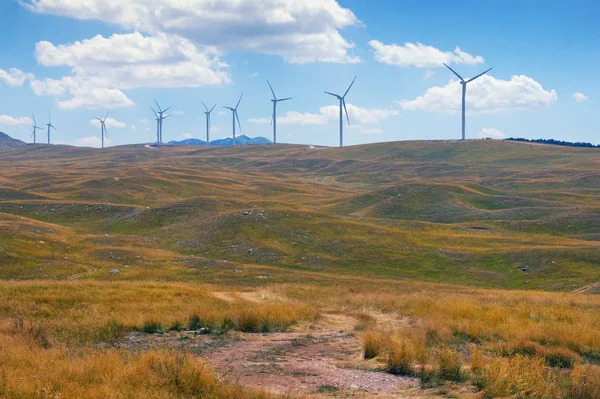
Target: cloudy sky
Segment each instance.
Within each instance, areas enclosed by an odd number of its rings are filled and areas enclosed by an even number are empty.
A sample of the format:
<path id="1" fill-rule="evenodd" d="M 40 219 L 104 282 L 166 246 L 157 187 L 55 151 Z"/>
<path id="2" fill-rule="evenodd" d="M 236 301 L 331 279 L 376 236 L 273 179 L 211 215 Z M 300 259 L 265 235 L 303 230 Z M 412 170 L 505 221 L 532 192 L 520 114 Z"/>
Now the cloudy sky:
<path id="1" fill-rule="evenodd" d="M 597 1 L 508 0 L 501 2 L 463 1 L 459 4 L 439 1 L 355 0 L 128 0 L 0 0 L 0 130 L 20 139 L 29 140 L 32 112 L 40 125 L 47 123 L 49 111 L 57 129 L 52 138 L 53 143 L 99 146 L 100 127 L 95 118 L 112 111 L 106 125 L 111 145 L 153 141 L 157 127 L 150 107 L 154 98 L 164 107 L 172 106 L 172 116 L 164 122 L 164 141 L 205 136 L 202 102 L 219 105 L 212 117 L 212 138 L 231 136 L 231 116 L 220 107 L 233 105 L 244 91 L 239 111 L 243 135 L 271 137 L 271 95 L 265 79 L 270 80 L 278 96 L 294 98 L 279 105 L 278 138 L 280 142 L 331 145 L 338 144 L 338 110 L 335 98 L 323 94 L 324 90 L 343 93 L 355 75 L 359 77 L 347 98 L 351 126 L 346 128 L 345 143 L 349 145 L 380 141 L 460 138 L 460 86 L 454 75 L 441 64 L 446 62 L 467 79 L 491 67 L 492 72 L 469 84 L 467 96 L 468 117 L 467 138 L 504 137 L 551 138 L 598 143 L 600 139 L 600 81 L 596 67 L 600 64 L 600 28 L 597 23 L 600 7 Z"/>

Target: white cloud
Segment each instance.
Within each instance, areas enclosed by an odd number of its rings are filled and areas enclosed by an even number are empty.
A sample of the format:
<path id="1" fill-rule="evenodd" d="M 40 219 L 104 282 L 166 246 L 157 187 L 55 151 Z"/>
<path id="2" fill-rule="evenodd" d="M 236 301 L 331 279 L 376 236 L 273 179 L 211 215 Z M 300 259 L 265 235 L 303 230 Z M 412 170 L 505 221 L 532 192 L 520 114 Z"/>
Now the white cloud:
<path id="1" fill-rule="evenodd" d="M 117 120 L 111 117 L 107 117 L 105 122 L 105 126 L 108 128 L 123 128 L 127 127 L 127 124 L 123 122 Z M 92 119 L 91 121 L 90 119 L 90 124 L 98 128 L 100 128 L 101 124 L 99 120 L 97 119 Z"/>
<path id="2" fill-rule="evenodd" d="M 218 52 L 213 48 L 199 49 L 188 40 L 174 35 L 158 34 L 153 37 L 144 36 L 138 32 L 126 34 L 115 34 L 107 38 L 98 35 L 90 39 L 57 46 L 47 41 L 37 42 L 36 47 L 36 57 L 39 64 L 47 67 L 66 66 L 71 68 L 73 74 L 58 80 L 54 79 L 32 80 L 31 87 L 36 95 L 46 95 L 58 97 L 70 96 L 70 99 L 59 101 L 59 106 L 66 109 L 72 109 L 80 107 L 94 108 L 103 107 L 108 96 L 115 103 L 108 108 L 121 108 L 135 105 L 121 90 L 141 88 L 165 88 L 194 87 L 231 82 L 229 73 L 224 70 L 228 65 L 220 61 Z M 97 104 L 88 100 L 95 97 L 101 103 Z"/>
<path id="3" fill-rule="evenodd" d="M 553 90 L 545 90 L 540 83 L 529 77 L 522 75 L 513 77 L 509 80 L 501 80 L 485 74 L 480 78 L 468 84 L 466 100 L 469 111 L 477 113 L 491 113 L 511 109 L 534 107 L 549 106 L 557 100 L 557 93 Z M 461 96 L 462 87 L 458 81 L 452 79 L 446 86 L 429 88 L 424 95 L 412 100 L 403 100 L 398 102 L 404 110 L 421 110 L 431 112 L 457 112 L 461 110 L 462 103 Z"/>
<path id="4" fill-rule="evenodd" d="M 90 137 L 79 138 L 74 141 L 74 145 L 79 146 L 90 147 L 94 147 L 98 148 L 101 147 L 102 142 L 100 137 L 95 136 L 88 136 Z M 105 138 L 105 146 L 109 145 L 112 142 L 107 138 Z"/>
<path id="5" fill-rule="evenodd" d="M 588 98 L 589 97 L 580 92 L 575 92 L 572 96 L 575 100 L 575 101 L 579 102 L 583 102 L 587 100 Z"/>
<path id="6" fill-rule="evenodd" d="M 211 132 L 217 133 L 221 131 L 221 129 L 217 126 L 211 126 L 210 128 Z"/>
<path id="7" fill-rule="evenodd" d="M 189 139 L 193 138 L 193 135 L 189 133 L 182 133 L 180 136 L 180 138 L 185 139 Z"/>
<path id="8" fill-rule="evenodd" d="M 450 64 L 480 64 L 485 62 L 482 56 L 474 56 L 468 53 L 464 52 L 457 46 L 453 52 L 445 52 L 431 46 L 424 45 L 420 43 L 405 43 L 404 45 L 390 44 L 389 45 L 373 39 L 369 44 L 375 51 L 375 58 L 378 62 L 405 67 L 413 66 L 420 68 L 443 67 L 443 63 Z"/>
<path id="9" fill-rule="evenodd" d="M 11 126 L 26 125 L 33 124 L 33 122 L 31 118 L 27 117 L 14 117 L 6 115 L 0 115 L 0 125 L 7 125 Z"/>
<path id="10" fill-rule="evenodd" d="M 285 125 L 322 125 L 339 120 L 339 105 L 330 105 L 319 108 L 319 114 L 307 113 L 302 113 L 294 111 L 287 112 L 277 118 L 277 123 Z M 348 113 L 351 123 L 367 124 L 372 123 L 379 123 L 380 121 L 399 114 L 399 111 L 393 109 L 375 108 L 364 108 L 356 106 L 352 104 L 347 104 Z M 272 118 L 252 118 L 248 120 L 250 123 L 261 124 L 269 124 Z"/>
<path id="11" fill-rule="evenodd" d="M 8 72 L 0 68 L 0 81 L 4 82 L 10 86 L 21 87 L 26 81 L 34 78 L 34 75 L 24 72 L 16 68 L 11 68 Z"/>
<path id="12" fill-rule="evenodd" d="M 141 120 L 140 118 L 140 122 L 144 124 L 149 124 L 150 122 L 150 120 L 146 118 L 142 118 Z"/>
<path id="13" fill-rule="evenodd" d="M 255 72 L 255 73 L 250 74 L 248 77 L 249 79 L 253 79 L 258 77 L 259 75 L 259 74 Z"/>
<path id="14" fill-rule="evenodd" d="M 423 77 L 423 80 L 427 80 L 431 78 L 434 74 L 433 71 L 429 70 L 426 70 Z"/>
<path id="15" fill-rule="evenodd" d="M 84 2 L 72 0 L 22 0 L 32 11 L 86 20 L 98 20 L 130 30 L 135 30 L 153 35 L 160 32 L 182 36 L 199 45 L 216 46 L 227 51 L 242 51 L 278 55 L 293 63 L 322 62 L 359 62 L 358 58 L 347 53 L 355 46 L 342 37 L 339 30 L 349 26 L 361 24 L 351 10 L 341 7 L 336 0 L 247 0 L 225 1 L 203 0 L 128 0 L 88 0 Z"/>
<path id="16" fill-rule="evenodd" d="M 225 115 L 228 113 L 224 110 L 220 110 L 219 112 L 218 110 L 218 115 L 221 116 Z"/>
<path id="17" fill-rule="evenodd" d="M 132 124 L 131 126 L 131 130 L 133 131 L 137 131 L 137 126 Z"/>
<path id="18" fill-rule="evenodd" d="M 492 128 L 483 128 L 481 132 L 479 133 L 478 137 L 483 139 L 487 138 L 498 139 L 502 139 L 506 138 L 506 135 L 502 132 L 496 129 Z"/>
<path id="19" fill-rule="evenodd" d="M 58 108 L 69 110 L 80 108 L 82 107 L 90 109 L 107 108 L 122 108 L 131 107 L 136 104 L 121 91 L 116 89 L 89 87 L 78 87 L 75 89 L 70 90 L 72 97 L 68 100 L 57 101 Z"/>
<path id="20" fill-rule="evenodd" d="M 177 110 L 173 110 L 172 112 L 172 115 L 184 115 L 184 111 L 176 109 Z"/>

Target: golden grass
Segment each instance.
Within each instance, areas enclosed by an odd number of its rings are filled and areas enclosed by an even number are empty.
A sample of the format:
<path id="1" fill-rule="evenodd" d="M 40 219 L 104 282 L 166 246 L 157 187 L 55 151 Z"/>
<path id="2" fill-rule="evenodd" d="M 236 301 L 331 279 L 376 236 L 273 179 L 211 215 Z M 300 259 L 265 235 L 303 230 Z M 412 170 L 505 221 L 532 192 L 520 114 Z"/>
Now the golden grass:
<path id="1" fill-rule="evenodd" d="M 0 398 L 12 399 L 65 398 L 87 398 L 91 399 L 126 398 L 139 399 L 153 398 L 160 399 L 177 398 L 264 399 L 271 396 L 264 392 L 245 389 L 237 386 L 222 382 L 203 361 L 196 357 L 179 352 L 166 352 L 160 351 L 144 352 L 136 355 L 124 350 L 100 350 L 59 348 L 43 349 L 35 345 L 31 345 L 25 337 L 0 335 Z"/>

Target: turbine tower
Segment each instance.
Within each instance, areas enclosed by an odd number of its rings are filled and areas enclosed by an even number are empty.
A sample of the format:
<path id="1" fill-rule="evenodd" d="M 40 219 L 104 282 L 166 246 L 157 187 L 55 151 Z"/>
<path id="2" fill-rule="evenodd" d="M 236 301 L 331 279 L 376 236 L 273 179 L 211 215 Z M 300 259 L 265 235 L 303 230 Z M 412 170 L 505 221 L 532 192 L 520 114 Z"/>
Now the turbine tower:
<path id="1" fill-rule="evenodd" d="M 289 98 L 277 99 L 277 98 L 271 85 L 269 81 L 267 79 L 267 82 L 273 95 L 273 99 L 271 100 L 273 104 L 273 114 L 271 122 L 273 126 L 273 143 L 276 144 L 276 136 L 277 120 L 276 122 L 277 112 L 276 114 L 277 103 L 293 99 L 291 97 Z"/>
<path id="2" fill-rule="evenodd" d="M 324 93 L 336 97 L 339 101 L 340 131 L 340 147 L 343 147 L 343 110 L 345 110 L 346 115 L 348 122 L 348 126 L 350 123 L 345 100 L 346 95 L 348 94 L 356 79 L 356 75 L 350 85 L 346 91 L 343 96 L 329 92 Z"/>
<path id="3" fill-rule="evenodd" d="M 460 79 L 460 83 L 462 86 L 462 140 L 464 141 L 466 138 L 465 129 L 466 131 L 466 88 L 467 84 L 475 80 L 490 71 L 493 68 L 491 68 L 480 74 L 466 81 L 455 71 L 446 64 L 443 64 L 449 69 Z"/>
<path id="4" fill-rule="evenodd" d="M 107 132 L 105 123 L 110 111 L 108 111 L 104 119 L 96 118 L 100 123 L 101 125 L 101 132 L 102 148 L 104 148 L 104 142 L 105 136 L 107 139 Z"/>
<path id="5" fill-rule="evenodd" d="M 206 117 L 206 145 L 208 146 L 210 142 L 209 138 L 211 118 L 211 112 L 213 111 L 217 104 L 216 104 L 209 110 L 205 103 L 203 101 L 202 103 L 206 111 L 205 113 Z"/>
<path id="6" fill-rule="evenodd" d="M 229 109 L 232 113 L 233 123 L 233 146 L 237 145 L 236 144 L 236 125 L 235 123 L 237 118 L 238 125 L 240 129 L 240 133 L 241 131 L 241 126 L 238 115 L 237 110 L 239 106 L 243 96 L 243 93 L 242 93 L 235 108 L 224 106 L 223 108 Z"/>
<path id="7" fill-rule="evenodd" d="M 49 122 L 47 125 L 47 143 L 50 144 L 51 136 L 51 128 L 55 130 L 57 129 L 52 125 L 51 118 L 50 112 L 49 114 Z"/>
<path id="8" fill-rule="evenodd" d="M 33 121 L 33 131 L 31 137 L 33 140 L 33 144 L 36 144 L 36 131 L 39 130 L 43 130 L 43 128 L 37 126 L 36 120 L 34 115 L 32 113 Z"/>
<path id="9" fill-rule="evenodd" d="M 159 111 L 155 111 L 153 107 L 151 107 L 151 109 L 154 113 L 156 115 L 157 123 L 157 140 L 158 144 L 162 144 L 163 134 L 163 121 L 169 117 L 171 115 L 164 116 L 164 113 L 168 111 L 171 107 L 167 107 L 169 108 L 163 110 L 160 106 L 156 100 L 154 100 L 157 106 Z"/>

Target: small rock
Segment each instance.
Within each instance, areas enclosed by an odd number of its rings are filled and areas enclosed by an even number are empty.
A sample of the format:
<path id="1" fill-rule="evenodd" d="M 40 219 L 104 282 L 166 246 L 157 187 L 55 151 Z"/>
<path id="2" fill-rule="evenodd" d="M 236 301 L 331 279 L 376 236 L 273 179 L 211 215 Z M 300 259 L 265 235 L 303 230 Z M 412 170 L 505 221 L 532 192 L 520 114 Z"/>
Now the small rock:
<path id="1" fill-rule="evenodd" d="M 525 267 L 520 270 L 525 273 L 529 273 L 530 271 L 529 267 Z"/>
<path id="2" fill-rule="evenodd" d="M 119 178 L 118 177 L 114 177 L 115 182 L 116 181 L 119 181 Z"/>
<path id="3" fill-rule="evenodd" d="M 119 270 L 115 269 L 111 269 L 110 271 L 109 269 L 109 274 L 113 275 L 117 275 L 121 272 Z"/>
<path id="4" fill-rule="evenodd" d="M 249 215 L 249 212 L 247 211 L 243 211 L 242 210 L 241 215 L 245 216 Z"/>

